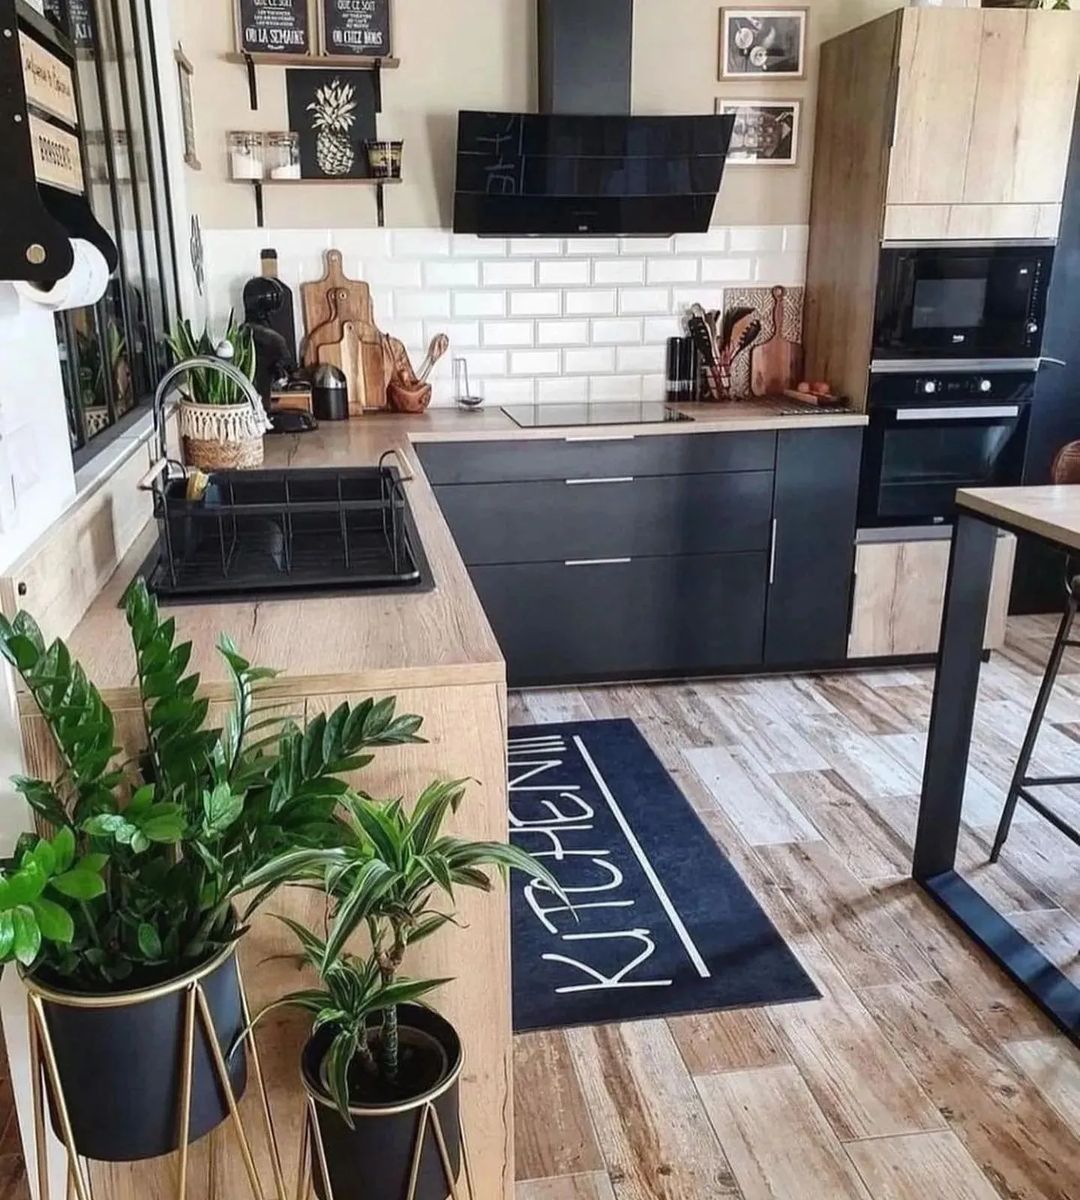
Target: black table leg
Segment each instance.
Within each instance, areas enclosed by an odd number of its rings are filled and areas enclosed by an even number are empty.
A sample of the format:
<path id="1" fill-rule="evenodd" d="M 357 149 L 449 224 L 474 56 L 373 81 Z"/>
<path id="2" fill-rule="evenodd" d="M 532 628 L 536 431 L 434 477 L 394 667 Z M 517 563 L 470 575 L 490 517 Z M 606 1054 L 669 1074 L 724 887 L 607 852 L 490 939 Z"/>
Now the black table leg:
<path id="1" fill-rule="evenodd" d="M 995 527 L 970 516 L 959 515 L 953 541 L 945 601 L 942 636 L 932 710 L 913 868 L 914 878 L 922 880 L 954 868 L 991 586 L 997 535 Z"/>

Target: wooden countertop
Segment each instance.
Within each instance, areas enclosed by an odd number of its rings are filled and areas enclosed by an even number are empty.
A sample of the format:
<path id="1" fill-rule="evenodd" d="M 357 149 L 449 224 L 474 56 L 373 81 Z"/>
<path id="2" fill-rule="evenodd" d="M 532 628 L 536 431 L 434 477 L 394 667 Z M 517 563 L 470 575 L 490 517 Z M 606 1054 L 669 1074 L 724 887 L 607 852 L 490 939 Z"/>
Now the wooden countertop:
<path id="1" fill-rule="evenodd" d="M 436 585 L 433 591 L 377 595 L 363 593 L 313 598 L 172 606 L 182 638 L 193 642 L 192 666 L 202 675 L 203 693 L 213 700 L 228 697 L 228 679 L 214 648 L 220 632 L 228 632 L 251 661 L 283 672 L 282 693 L 309 694 L 504 681 L 506 664 L 411 444 L 422 441 L 556 438 L 573 432 L 567 429 L 522 430 L 500 411 L 435 410 L 419 416 L 373 416 L 338 424 L 324 423 L 315 433 L 266 438 L 266 465 L 299 467 L 373 465 L 385 450 L 396 448 L 415 478 L 406 484 L 408 499 Z M 112 704 L 122 706 L 135 700 L 132 653 L 119 599 L 152 550 L 158 533 L 151 523 L 68 639 L 71 650 Z M 866 424 L 865 416 L 854 414 L 781 415 L 769 404 L 689 405 L 695 423 L 604 427 L 604 434 L 662 435 Z"/>
<path id="2" fill-rule="evenodd" d="M 1080 485 L 1059 485 L 985 489 L 963 489 L 957 493 L 957 505 L 1015 530 L 1030 533 L 1071 549 L 1080 550 Z"/>

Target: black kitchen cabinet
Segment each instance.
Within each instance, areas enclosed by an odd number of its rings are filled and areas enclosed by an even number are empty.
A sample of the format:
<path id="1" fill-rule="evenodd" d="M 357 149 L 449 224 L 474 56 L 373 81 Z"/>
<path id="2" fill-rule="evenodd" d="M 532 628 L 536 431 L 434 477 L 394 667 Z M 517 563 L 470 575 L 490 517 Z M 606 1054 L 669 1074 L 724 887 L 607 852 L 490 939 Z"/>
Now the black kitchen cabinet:
<path id="1" fill-rule="evenodd" d="M 715 673 L 760 666 L 769 557 L 765 552 L 635 559 L 623 562 L 568 565 L 560 562 L 473 567 L 470 574 L 505 655 L 510 687 Z"/>
<path id="2" fill-rule="evenodd" d="M 434 489 L 466 565 L 576 560 L 596 558 L 673 556 L 768 549 L 771 531 L 774 477 L 772 470 L 699 475 L 627 477 L 621 479 L 454 485 Z"/>
<path id="3" fill-rule="evenodd" d="M 774 505 L 775 537 L 772 554 L 764 660 L 766 667 L 807 666 L 841 662 L 846 658 L 862 438 L 861 427 L 780 432 L 778 442 Z"/>

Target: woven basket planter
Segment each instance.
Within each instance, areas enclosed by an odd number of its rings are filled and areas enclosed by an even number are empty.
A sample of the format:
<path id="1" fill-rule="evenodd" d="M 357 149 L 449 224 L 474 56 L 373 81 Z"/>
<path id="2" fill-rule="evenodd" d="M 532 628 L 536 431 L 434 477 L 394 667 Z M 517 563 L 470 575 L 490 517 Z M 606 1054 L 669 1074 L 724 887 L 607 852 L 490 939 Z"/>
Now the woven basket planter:
<path id="1" fill-rule="evenodd" d="M 263 463 L 263 438 L 270 425 L 264 414 L 246 402 L 234 405 L 204 405 L 183 398 L 179 405 L 179 423 L 186 464 L 205 470 L 256 468 Z"/>

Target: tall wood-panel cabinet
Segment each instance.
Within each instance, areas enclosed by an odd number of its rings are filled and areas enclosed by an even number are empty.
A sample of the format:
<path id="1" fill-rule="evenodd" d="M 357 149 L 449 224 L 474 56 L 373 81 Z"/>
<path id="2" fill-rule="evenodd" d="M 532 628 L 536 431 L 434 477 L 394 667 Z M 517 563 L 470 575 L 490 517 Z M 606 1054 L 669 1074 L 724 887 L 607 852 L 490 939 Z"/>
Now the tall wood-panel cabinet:
<path id="1" fill-rule="evenodd" d="M 1057 237 L 1080 74 L 1080 12 L 922 8 L 901 9 L 825 43 L 822 48 L 808 270 L 806 334 L 808 377 L 829 380 L 860 404 L 866 395 L 880 244 L 884 240 L 919 240 Z"/>

